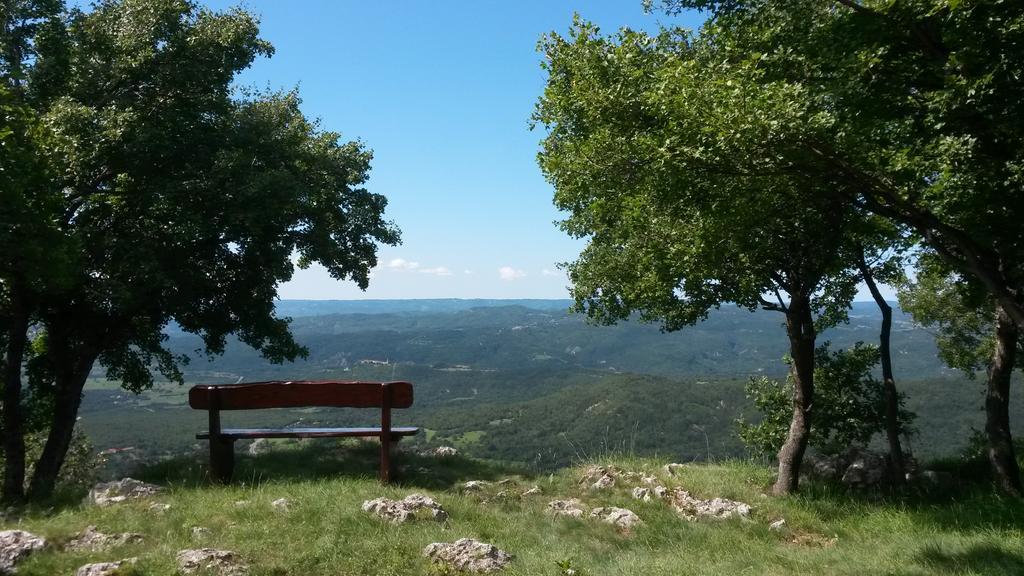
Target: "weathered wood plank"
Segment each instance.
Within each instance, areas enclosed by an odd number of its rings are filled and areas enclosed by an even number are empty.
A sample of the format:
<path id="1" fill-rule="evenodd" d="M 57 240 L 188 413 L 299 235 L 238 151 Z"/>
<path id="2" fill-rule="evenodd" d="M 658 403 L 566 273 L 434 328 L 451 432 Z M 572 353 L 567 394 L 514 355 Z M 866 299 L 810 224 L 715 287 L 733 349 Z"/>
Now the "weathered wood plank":
<path id="1" fill-rule="evenodd" d="M 217 389 L 220 410 L 234 410 L 306 407 L 314 406 L 325 407 L 344 407 L 365 408 L 382 406 L 382 382 L 341 381 L 270 381 L 227 385 L 196 385 L 189 390 L 189 406 L 195 409 L 209 409 L 212 389 Z M 386 382 L 391 392 L 391 408 L 409 408 L 413 403 L 413 388 L 410 382 Z"/>
<path id="2" fill-rule="evenodd" d="M 380 427 L 362 427 L 358 428 L 277 428 L 221 429 L 220 437 L 236 440 L 243 439 L 268 438 L 312 438 L 335 437 L 380 437 L 382 432 Z M 411 436 L 418 433 L 419 427 L 395 427 L 390 429 L 390 436 Z M 210 439 L 210 433 L 201 433 L 196 435 L 196 439 Z"/>

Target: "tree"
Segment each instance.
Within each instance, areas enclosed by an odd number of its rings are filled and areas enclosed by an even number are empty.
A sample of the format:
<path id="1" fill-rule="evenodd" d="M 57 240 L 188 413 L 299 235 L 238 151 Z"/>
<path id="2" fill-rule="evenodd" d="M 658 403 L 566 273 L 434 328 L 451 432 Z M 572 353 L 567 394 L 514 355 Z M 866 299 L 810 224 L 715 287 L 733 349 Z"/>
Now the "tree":
<path id="1" fill-rule="evenodd" d="M 750 165 L 799 173 L 808 178 L 833 178 L 840 173 L 846 183 L 831 190 L 845 201 L 914 231 L 916 238 L 960 275 L 978 283 L 1019 331 L 1024 324 L 1024 209 L 1024 133 L 1019 122 L 1024 109 L 1024 15 L 1014 3 L 929 0 L 911 2 L 786 0 L 777 2 L 752 1 L 664 0 L 658 4 L 670 12 L 691 8 L 707 10 L 711 16 L 701 32 L 714 38 L 721 59 L 765 86 L 800 86 L 801 107 L 823 122 L 786 125 L 783 143 L 773 150 L 750 149 Z"/>
<path id="2" fill-rule="evenodd" d="M 727 303 L 782 312 L 786 319 L 794 384 L 788 438 L 779 451 L 779 475 L 774 491 L 785 494 L 797 490 L 800 467 L 811 429 L 814 388 L 814 354 L 817 331 L 843 319 L 857 283 L 848 269 L 850 243 L 862 223 L 856 211 L 836 202 L 831 180 L 808 180 L 783 171 L 749 168 L 745 155 L 748 147 L 774 148 L 779 127 L 791 122 L 814 122 L 794 101 L 793 87 L 748 91 L 749 81 L 717 63 L 716 46 L 680 33 L 665 32 L 655 38 L 625 29 L 613 38 L 603 38 L 595 27 L 577 19 L 568 39 L 552 34 L 541 41 L 549 78 L 534 119 L 549 130 L 538 158 L 542 169 L 555 188 L 555 204 L 570 214 L 560 226 L 571 235 L 589 240 L 578 260 L 567 265 L 576 309 L 598 322 L 613 323 L 637 313 L 642 320 L 660 322 L 664 330 L 676 330 L 704 319 L 710 310 Z"/>
<path id="3" fill-rule="evenodd" d="M 900 230 L 886 226 L 877 219 L 873 219 L 879 226 L 875 247 L 864 246 L 861 250 L 856 265 L 861 280 L 867 287 L 880 312 L 882 320 L 880 329 L 878 351 L 882 374 L 882 384 L 885 400 L 883 408 L 884 424 L 889 451 L 889 460 L 894 484 L 901 485 L 906 481 L 906 462 L 900 438 L 905 426 L 901 419 L 901 396 L 896 386 L 891 352 L 892 308 L 883 296 L 878 286 L 879 280 L 883 280 L 890 284 L 897 284 L 903 277 L 904 254 L 909 247 Z"/>
<path id="4" fill-rule="evenodd" d="M 272 46 L 259 38 L 257 20 L 240 9 L 212 13 L 187 0 L 103 0 L 89 12 L 60 12 L 58 26 L 32 38 L 38 54 L 20 62 L 6 62 L 8 69 L 20 67 L 26 80 L 22 99 L 43 128 L 35 138 L 36 149 L 50 176 L 46 181 L 52 207 L 42 216 L 55 224 L 68 249 L 69 266 L 59 287 L 29 282 L 33 318 L 43 337 L 30 360 L 32 388 L 52 398 L 48 437 L 31 482 L 30 497 L 42 498 L 50 494 L 71 438 L 84 384 L 96 361 L 129 391 L 151 386 L 154 371 L 180 383 L 182 359 L 163 348 L 164 328 L 171 322 L 203 338 L 207 354 L 221 353 L 231 333 L 276 363 L 305 354 L 288 331 L 288 321 L 273 314 L 277 286 L 291 277 L 294 267 L 320 263 L 337 279 L 351 279 L 365 289 L 379 243 L 397 244 L 398 230 L 382 217 L 387 199 L 364 189 L 371 155 L 359 142 L 346 142 L 303 116 L 297 93 L 251 93 L 234 91 L 230 82 L 258 56 L 271 56 Z"/>
<path id="5" fill-rule="evenodd" d="M 827 132 L 808 124 L 788 127 L 787 147 L 750 158 L 752 162 L 798 171 L 809 177 L 842 174 L 852 185 L 833 190 L 851 202 L 911 229 L 953 269 L 978 281 L 1019 327 L 1024 323 L 1024 213 L 1024 133 L 1019 124 L 1024 108 L 1024 15 L 1014 3 L 929 0 L 911 2 L 786 0 L 781 2 L 693 0 L 664 0 L 657 4 L 670 12 L 695 8 L 709 11 L 710 19 L 702 30 L 719 42 L 719 55 L 738 67 L 755 69 L 764 82 L 800 85 L 808 109 L 831 118 Z"/>
<path id="6" fill-rule="evenodd" d="M 875 436 L 888 428 L 887 415 L 888 391 L 884 383 L 874 378 L 871 373 L 880 360 L 879 348 L 859 343 L 849 349 L 831 352 L 827 342 L 817 348 L 815 367 L 815 401 L 817 408 L 814 412 L 809 445 L 825 454 L 838 454 L 852 446 L 866 447 Z M 740 438 L 749 447 L 761 453 L 775 453 L 785 441 L 790 399 L 793 386 L 792 378 L 783 383 L 761 376 L 751 379 L 746 388 L 747 395 L 761 414 L 759 422 L 738 421 Z M 903 397 L 897 396 L 897 433 L 904 433 L 908 428 L 914 416 L 903 407 Z"/>
<path id="7" fill-rule="evenodd" d="M 987 373 L 985 401 L 985 422 L 986 452 L 996 483 L 1004 493 L 1022 495 L 1021 476 L 1011 433 L 1009 417 L 1010 383 L 1013 368 L 1020 365 L 1022 343 L 1019 330 L 1001 307 L 977 281 L 957 275 L 937 255 L 925 253 L 918 260 L 916 280 L 902 284 L 899 294 L 900 304 L 921 324 L 935 329 L 940 356 L 949 366 L 963 371 L 972 379 L 979 370 L 985 369 Z"/>

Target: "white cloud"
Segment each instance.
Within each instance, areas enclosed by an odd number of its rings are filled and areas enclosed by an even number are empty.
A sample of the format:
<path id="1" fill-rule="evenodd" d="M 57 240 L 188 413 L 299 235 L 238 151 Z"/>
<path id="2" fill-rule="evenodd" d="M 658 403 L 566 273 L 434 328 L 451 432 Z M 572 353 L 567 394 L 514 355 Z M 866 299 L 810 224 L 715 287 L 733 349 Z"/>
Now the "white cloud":
<path id="1" fill-rule="evenodd" d="M 464 276 L 465 275 L 473 275 L 474 273 L 474 271 L 467 269 L 463 271 Z"/>
<path id="2" fill-rule="evenodd" d="M 500 278 L 505 281 L 511 281 L 526 277 L 527 274 L 522 270 L 516 269 L 509 266 L 504 266 L 498 269 L 498 273 Z"/>
<path id="3" fill-rule="evenodd" d="M 395 270 L 415 270 L 421 266 L 418 262 L 410 261 L 400 258 L 395 258 L 390 261 L 387 265 L 388 268 Z"/>
<path id="4" fill-rule="evenodd" d="M 545 268 L 541 272 L 541 276 L 560 277 L 565 275 L 557 270 L 553 270 Z"/>
<path id="5" fill-rule="evenodd" d="M 422 268 L 418 270 L 420 273 L 436 275 L 437 276 L 450 276 L 453 274 L 447 267 L 441 266 L 430 268 Z"/>

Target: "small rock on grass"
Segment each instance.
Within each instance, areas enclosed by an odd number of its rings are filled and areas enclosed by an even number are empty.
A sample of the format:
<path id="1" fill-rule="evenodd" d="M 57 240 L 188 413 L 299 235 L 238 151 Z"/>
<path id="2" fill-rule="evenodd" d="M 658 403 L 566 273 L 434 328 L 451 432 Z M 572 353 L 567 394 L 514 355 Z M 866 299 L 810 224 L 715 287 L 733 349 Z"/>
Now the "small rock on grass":
<path id="1" fill-rule="evenodd" d="M 585 505 L 581 503 L 578 499 L 556 500 L 549 502 L 547 511 L 556 517 L 564 517 L 581 518 L 585 513 Z"/>
<path id="2" fill-rule="evenodd" d="M 632 498 L 643 501 L 648 501 L 652 500 L 652 494 L 650 489 L 645 487 L 635 487 L 632 492 Z"/>
<path id="3" fill-rule="evenodd" d="M 100 506 L 106 506 L 132 500 L 146 498 L 163 492 L 163 487 L 126 477 L 120 480 L 96 484 L 89 493 L 87 498 L 88 502 Z"/>
<path id="4" fill-rule="evenodd" d="M 612 507 L 600 507 L 594 509 L 589 516 L 613 525 L 618 528 L 627 530 L 641 523 L 641 519 L 633 512 L 627 509 Z"/>
<path id="5" fill-rule="evenodd" d="M 448 519 L 448 514 L 435 500 L 420 494 L 412 494 L 401 500 L 393 500 L 382 497 L 367 501 L 362 504 L 362 511 L 373 513 L 384 519 L 394 523 L 403 523 L 416 518 L 419 512 L 423 511 L 434 520 L 442 522 Z"/>
<path id="6" fill-rule="evenodd" d="M 431 543 L 423 551 L 423 555 L 431 559 L 431 561 L 451 569 L 480 573 L 487 573 L 499 571 L 507 565 L 514 558 L 510 554 L 490 544 L 466 538 L 462 538 L 453 543 Z"/>
<path id="7" fill-rule="evenodd" d="M 0 532 L 0 574 L 15 574 L 17 564 L 32 554 L 46 547 L 47 543 L 44 538 L 23 530 L 5 530 Z"/>
<path id="8" fill-rule="evenodd" d="M 663 466 L 662 470 L 666 475 L 671 476 L 676 476 L 681 470 L 685 468 L 685 464 L 675 463 L 670 463 Z"/>
<path id="9" fill-rule="evenodd" d="M 122 568 L 136 563 L 137 558 L 130 558 L 112 562 L 91 563 L 82 566 L 75 572 L 75 576 L 114 576 Z"/>
<path id="10" fill-rule="evenodd" d="M 769 524 L 769 530 L 774 531 L 781 531 L 785 528 L 786 524 L 785 519 L 779 519 L 774 521 Z"/>
<path id="11" fill-rule="evenodd" d="M 432 454 L 437 457 L 453 457 L 457 455 L 459 451 L 455 448 L 450 446 L 440 446 L 434 450 Z"/>
<path id="12" fill-rule="evenodd" d="M 161 503 L 154 503 L 149 506 L 148 510 L 151 512 L 158 513 L 158 514 L 163 513 L 167 511 L 171 508 L 171 504 Z"/>
<path id="13" fill-rule="evenodd" d="M 142 542 L 144 538 L 141 534 L 133 533 L 107 534 L 98 531 L 96 526 L 90 525 L 66 544 L 64 548 L 71 551 L 102 551 L 114 547 L 129 544 L 134 544 Z"/>
<path id="14" fill-rule="evenodd" d="M 481 491 L 491 484 L 487 481 L 477 480 L 471 480 L 466 482 L 462 485 L 462 489 L 467 492 L 474 491 Z"/>
<path id="15" fill-rule="evenodd" d="M 289 499 L 285 498 L 280 498 L 271 502 L 271 506 L 275 509 L 287 511 L 292 503 Z"/>
<path id="16" fill-rule="evenodd" d="M 536 485 L 526 491 L 522 495 L 523 497 L 541 495 L 542 491 L 540 487 Z"/>
<path id="17" fill-rule="evenodd" d="M 702 518 L 726 519 L 735 517 L 744 518 L 749 518 L 752 508 L 746 503 L 720 498 L 716 498 L 708 500 L 700 499 L 693 496 L 687 491 L 680 489 L 676 489 L 669 494 L 669 499 L 673 508 L 686 519 L 691 520 Z"/>
<path id="18" fill-rule="evenodd" d="M 243 562 L 238 554 L 232 551 L 207 548 L 200 549 L 188 549 L 178 552 L 176 559 L 180 571 L 185 574 L 196 574 L 201 572 L 205 574 L 215 574 L 219 576 L 245 576 L 248 572 L 248 566 Z"/>

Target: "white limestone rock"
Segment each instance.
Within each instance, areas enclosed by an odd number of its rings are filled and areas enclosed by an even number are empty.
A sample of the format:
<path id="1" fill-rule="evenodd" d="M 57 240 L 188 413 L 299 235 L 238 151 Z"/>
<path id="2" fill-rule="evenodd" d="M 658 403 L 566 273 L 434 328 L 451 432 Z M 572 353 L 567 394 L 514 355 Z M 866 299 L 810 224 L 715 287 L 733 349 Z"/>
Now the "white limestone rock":
<path id="1" fill-rule="evenodd" d="M 46 547 L 47 543 L 44 538 L 23 530 L 5 530 L 0 532 L 0 574 L 15 574 L 17 564 L 32 554 Z"/>
<path id="2" fill-rule="evenodd" d="M 625 530 L 631 529 L 642 522 L 640 518 L 633 512 L 627 509 L 612 507 L 600 507 L 594 509 L 590 514 L 591 518 L 595 518 Z"/>
<path id="3" fill-rule="evenodd" d="M 579 518 L 583 517 L 586 512 L 585 507 L 577 498 L 565 500 L 554 500 L 549 502 L 547 510 L 551 514 L 556 517 L 566 517 Z"/>
<path id="4" fill-rule="evenodd" d="M 188 549 L 180 551 L 175 557 L 180 571 L 185 574 L 196 574 L 201 572 L 205 574 L 215 574 L 219 576 L 244 576 L 248 574 L 248 567 L 238 554 L 232 551 L 207 548 L 200 549 Z"/>
<path id="5" fill-rule="evenodd" d="M 99 506 L 106 506 L 132 500 L 143 499 L 160 493 L 164 490 L 163 487 L 130 478 L 125 478 L 120 480 L 97 484 L 89 493 L 87 498 L 88 502 Z"/>
<path id="6" fill-rule="evenodd" d="M 382 497 L 366 501 L 362 504 L 362 510 L 376 515 L 393 523 L 404 523 L 421 516 L 425 516 L 435 521 L 444 522 L 450 517 L 440 504 L 428 497 L 421 494 L 411 494 L 402 500 L 393 500 Z"/>
<path id="7" fill-rule="evenodd" d="M 670 503 L 675 510 L 688 520 L 695 520 L 701 518 L 725 519 L 737 517 L 746 519 L 750 516 L 752 509 L 748 504 L 721 498 L 706 500 L 694 497 L 687 491 L 680 489 L 676 489 L 669 494 Z"/>
<path id="8" fill-rule="evenodd" d="M 662 467 L 662 471 L 669 476 L 674 476 L 678 475 L 685 466 L 684 464 L 676 463 L 669 463 Z"/>
<path id="9" fill-rule="evenodd" d="M 467 538 L 463 538 L 451 543 L 432 543 L 423 549 L 423 555 L 428 558 L 434 563 L 455 570 L 478 573 L 489 573 L 499 571 L 512 561 L 513 556 L 491 544 L 486 543 Z"/>
<path id="10" fill-rule="evenodd" d="M 484 490 L 490 483 L 486 481 L 478 480 L 471 480 L 466 482 L 462 486 L 462 490 L 468 492 L 475 492 Z"/>
<path id="11" fill-rule="evenodd" d="M 137 558 L 130 558 L 112 562 L 103 562 L 86 564 L 77 569 L 74 576 L 114 576 L 121 569 L 137 562 Z"/>
<path id="12" fill-rule="evenodd" d="M 106 534 L 98 531 L 96 526 L 90 525 L 77 535 L 64 546 L 64 550 L 75 551 L 103 551 L 118 546 L 141 543 L 145 538 L 140 534 L 134 533 Z"/>

